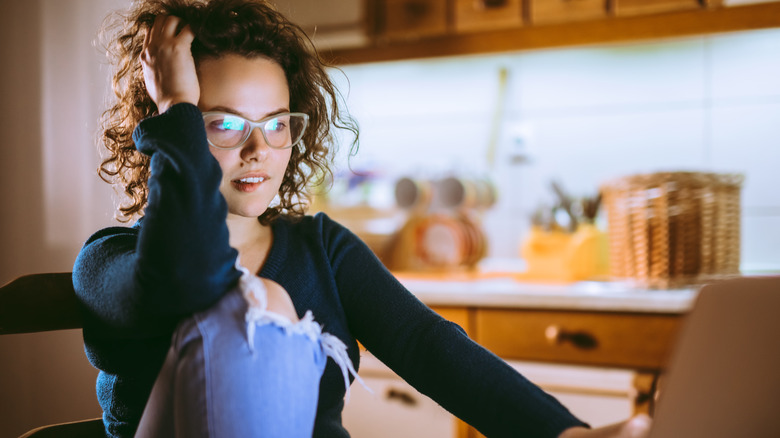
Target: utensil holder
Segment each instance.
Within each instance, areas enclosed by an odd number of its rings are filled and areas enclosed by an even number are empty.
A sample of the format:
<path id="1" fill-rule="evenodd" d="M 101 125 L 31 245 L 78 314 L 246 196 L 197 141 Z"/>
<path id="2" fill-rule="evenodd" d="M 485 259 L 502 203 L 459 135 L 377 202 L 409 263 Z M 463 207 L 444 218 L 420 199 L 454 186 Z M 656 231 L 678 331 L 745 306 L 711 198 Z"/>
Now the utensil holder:
<path id="1" fill-rule="evenodd" d="M 546 231 L 537 226 L 532 227 L 528 237 L 521 246 L 521 256 L 526 260 L 527 270 L 519 276 L 525 280 L 540 280 L 568 282 L 600 278 L 607 274 L 607 248 L 606 235 L 592 224 L 580 224 L 575 232 L 571 233 L 558 230 Z"/>

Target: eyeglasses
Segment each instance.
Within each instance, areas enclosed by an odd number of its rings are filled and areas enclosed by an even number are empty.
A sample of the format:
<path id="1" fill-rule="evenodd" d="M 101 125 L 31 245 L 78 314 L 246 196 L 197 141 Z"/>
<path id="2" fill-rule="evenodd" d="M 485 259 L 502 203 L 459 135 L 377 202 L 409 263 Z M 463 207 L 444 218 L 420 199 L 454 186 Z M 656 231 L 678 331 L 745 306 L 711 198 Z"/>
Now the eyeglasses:
<path id="1" fill-rule="evenodd" d="M 276 114 L 255 122 L 234 114 L 221 112 L 204 112 L 203 114 L 208 142 L 214 147 L 222 149 L 234 149 L 243 145 L 255 128 L 260 128 L 267 145 L 276 149 L 286 149 L 294 146 L 301 141 L 308 122 L 308 115 L 303 113 L 288 113 Z"/>

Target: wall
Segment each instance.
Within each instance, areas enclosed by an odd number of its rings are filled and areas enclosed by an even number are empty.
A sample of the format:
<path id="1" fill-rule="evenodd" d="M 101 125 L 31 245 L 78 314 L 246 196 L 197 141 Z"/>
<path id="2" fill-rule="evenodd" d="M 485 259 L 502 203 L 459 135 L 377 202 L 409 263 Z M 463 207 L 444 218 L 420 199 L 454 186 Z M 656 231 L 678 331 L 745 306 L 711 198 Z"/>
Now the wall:
<path id="1" fill-rule="evenodd" d="M 112 223 L 113 205 L 111 189 L 97 178 L 95 171 L 98 164 L 94 134 L 106 91 L 106 73 L 99 50 L 92 44 L 102 18 L 109 10 L 125 2 L 118 0 L 27 0 L 23 2 L 3 1 L 0 17 L 0 57 L 4 62 L 1 81 L 0 126 L 3 133 L 3 157 L 0 161 L 0 221 L 0 282 L 5 283 L 20 275 L 37 272 L 69 271 L 81 244 L 94 230 Z M 80 330 L 0 337 L 0 437 L 12 437 L 43 424 L 99 417 L 100 412 L 94 391 L 96 372 L 86 360 Z"/>
<path id="2" fill-rule="evenodd" d="M 557 178 L 572 194 L 593 194 L 602 182 L 621 175 L 662 170 L 705 170 L 745 172 L 747 178 L 743 191 L 742 270 L 780 270 L 780 201 L 778 164 L 780 160 L 780 30 L 774 29 L 648 43 L 538 51 L 507 55 L 462 57 L 437 60 L 348 66 L 332 75 L 341 85 L 353 115 L 362 124 L 361 151 L 350 165 L 360 169 L 378 169 L 390 175 L 419 174 L 432 177 L 458 172 L 469 175 L 490 175 L 499 184 L 501 201 L 485 220 L 491 240 L 491 256 L 514 257 L 533 210 L 542 202 L 552 202 L 549 181 Z M 495 165 L 488 160 L 492 121 L 499 114 Z M 508 71 L 504 100 L 499 99 L 499 69 Z M 515 158 L 522 156 L 528 159 L 519 165 Z"/>

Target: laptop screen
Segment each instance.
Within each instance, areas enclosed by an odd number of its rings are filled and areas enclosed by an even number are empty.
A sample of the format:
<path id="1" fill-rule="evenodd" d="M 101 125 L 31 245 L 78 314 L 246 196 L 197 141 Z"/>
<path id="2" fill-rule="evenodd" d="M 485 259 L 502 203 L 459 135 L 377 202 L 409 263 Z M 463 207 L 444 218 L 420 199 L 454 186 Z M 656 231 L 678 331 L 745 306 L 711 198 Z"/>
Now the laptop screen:
<path id="1" fill-rule="evenodd" d="M 669 365 L 667 373 L 661 381 L 659 399 L 650 436 L 654 438 L 684 437 L 690 438 L 742 437 L 747 438 L 780 437 L 780 309 L 780 277 L 748 277 L 716 283 L 702 288 L 691 312 L 686 318 Z"/>

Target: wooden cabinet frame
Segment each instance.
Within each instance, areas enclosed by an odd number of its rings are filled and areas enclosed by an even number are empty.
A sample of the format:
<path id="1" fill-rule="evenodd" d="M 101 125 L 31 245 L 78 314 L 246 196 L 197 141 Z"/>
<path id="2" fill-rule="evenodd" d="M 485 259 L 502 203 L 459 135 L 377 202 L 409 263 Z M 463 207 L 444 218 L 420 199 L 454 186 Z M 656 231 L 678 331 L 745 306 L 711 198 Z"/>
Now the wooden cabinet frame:
<path id="1" fill-rule="evenodd" d="M 604 19 L 548 25 L 534 25 L 480 32 L 455 33 L 434 37 L 388 43 L 377 43 L 367 47 L 322 52 L 322 56 L 330 63 L 338 65 L 447 56 L 495 53 L 547 48 L 624 42 L 719 33 L 723 32 L 780 27 L 780 0 L 775 2 L 729 7 L 719 7 L 626 17 L 608 17 Z"/>
<path id="2" fill-rule="evenodd" d="M 601 366 L 631 369 L 637 372 L 634 381 L 634 412 L 651 414 L 658 381 L 670 354 L 685 314 L 678 314 L 602 311 L 479 307 L 450 306 L 432 306 L 433 310 L 464 328 L 473 340 L 505 359 L 576 365 Z M 481 436 L 476 430 L 459 421 L 458 428 L 458 438 Z"/>

